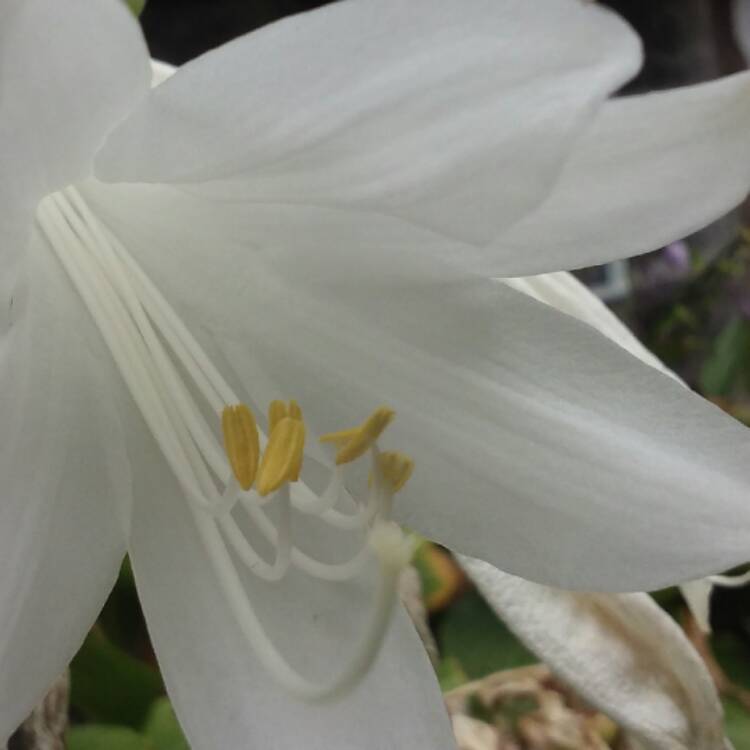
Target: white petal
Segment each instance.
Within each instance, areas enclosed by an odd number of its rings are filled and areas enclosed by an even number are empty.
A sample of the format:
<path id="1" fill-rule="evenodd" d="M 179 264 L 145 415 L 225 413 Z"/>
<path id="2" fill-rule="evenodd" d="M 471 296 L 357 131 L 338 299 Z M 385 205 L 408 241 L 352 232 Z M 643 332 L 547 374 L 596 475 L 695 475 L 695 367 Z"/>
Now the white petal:
<path id="1" fill-rule="evenodd" d="M 676 374 L 670 370 L 642 344 L 602 301 L 572 275 L 566 271 L 538 276 L 517 278 L 504 280 L 512 287 L 592 325 L 639 359 L 681 382 Z M 704 633 L 710 633 L 710 596 L 714 586 L 709 579 L 703 578 L 681 584 L 680 590 L 693 616 Z"/>
<path id="2" fill-rule="evenodd" d="M 265 294 L 255 289 L 244 321 L 232 329 L 244 339 L 225 344 L 225 352 L 250 393 L 257 392 L 259 370 L 280 394 L 298 397 L 316 430 L 354 424 L 381 401 L 392 405 L 400 415 L 385 442 L 414 456 L 418 469 L 397 509 L 404 523 L 457 549 L 468 551 L 531 578 L 583 588 L 648 589 L 726 567 L 747 557 L 750 538 L 740 518 L 746 518 L 746 437 L 742 428 L 715 408 L 608 342 L 591 329 L 492 282 L 316 290 L 323 294 L 315 299 L 307 290 L 274 285 L 274 280 L 264 276 Z"/>
<path id="3" fill-rule="evenodd" d="M 462 557 L 460 562 L 498 614 L 525 644 L 547 663 L 559 677 L 574 688 L 587 701 L 607 714 L 651 750 L 725 750 L 722 710 L 712 680 L 700 658 L 679 627 L 648 595 L 640 593 L 625 595 L 571 593 L 545 587 L 504 574 L 486 563 Z"/>
<path id="4" fill-rule="evenodd" d="M 220 191 L 256 202 L 358 207 L 400 216 L 470 241 L 486 241 L 544 196 L 572 141 L 598 104 L 635 72 L 641 59 L 638 39 L 621 20 L 597 6 L 562 0 L 521 3 L 504 0 L 411 0 L 407 12 L 399 0 L 343 2 L 281 21 L 211 52 L 179 69 L 172 79 L 152 92 L 146 105 L 118 130 L 96 162 L 98 175 L 109 181 L 185 182 L 226 181 Z"/>
<path id="5" fill-rule="evenodd" d="M 498 275 L 520 275 L 590 265 L 649 251 L 701 228 L 742 202 L 750 186 L 750 74 L 740 74 L 703 84 L 671 91 L 614 99 L 601 108 L 593 125 L 581 138 L 552 193 L 545 203 L 498 239 L 488 257 L 486 269 Z"/>
<path id="6" fill-rule="evenodd" d="M 373 750 L 401 747 L 417 750 L 452 750 L 455 746 L 434 673 L 413 627 L 400 608 L 371 674 L 350 694 L 336 702 L 308 703 L 295 699 L 271 678 L 242 634 L 219 585 L 187 505 L 150 439 L 132 447 L 137 473 L 131 556 L 139 592 L 165 681 L 183 727 L 194 750 L 213 750 L 219 747 L 252 747 L 279 750 L 300 746 L 314 750 Z M 245 578 L 252 605 L 274 641 L 283 648 L 290 661 L 307 675 L 333 677 L 358 639 L 370 605 L 359 586 L 324 584 L 293 571 L 282 583 L 271 584 Z M 300 529 L 301 543 L 309 542 L 304 529 Z"/>
<path id="7" fill-rule="evenodd" d="M 124 447 L 110 395 L 111 366 L 94 355 L 100 352 L 87 336 L 91 328 L 64 277 L 36 236 L 29 251 L 29 286 L 18 291 L 13 301 L 13 325 L 0 340 L 0 419 L 4 434 L 0 460 L 1 493 L 0 502 L 0 735 L 1 746 L 70 661 L 98 613 L 116 577 L 125 550 L 122 512 L 129 490 Z"/>
<path id="8" fill-rule="evenodd" d="M 513 288 L 589 324 L 645 363 L 681 382 L 676 374 L 671 371 L 651 352 L 645 347 L 627 327 L 606 305 L 606 304 L 570 273 L 564 272 L 558 272 L 535 276 L 504 279 L 504 282 Z"/>
<path id="9" fill-rule="evenodd" d="M 187 201 L 192 212 L 150 188 L 143 203 L 129 200 L 143 188 L 119 189 L 106 214 L 122 239 L 196 330 L 208 330 L 223 341 L 223 349 L 251 401 L 262 407 L 267 398 L 298 398 L 317 433 L 357 423 L 372 409 L 385 401 L 400 414 L 385 443 L 415 456 L 418 469 L 398 507 L 401 520 L 424 534 L 525 577 L 568 587 L 646 590 L 728 568 L 747 558 L 750 542 L 746 496 L 748 443 L 742 427 L 669 378 L 644 365 L 589 326 L 490 279 L 445 280 L 448 274 L 437 262 L 409 267 L 411 254 L 399 259 L 399 243 L 370 238 L 372 251 L 361 255 L 359 276 L 351 266 L 319 265 L 319 258 L 284 245 L 243 245 L 245 221 L 240 210 Z M 117 215 L 112 210 L 126 206 L 138 213 Z"/>
<path id="10" fill-rule="evenodd" d="M 677 376 L 655 357 L 611 311 L 606 305 L 571 274 L 563 272 L 505 280 L 512 287 L 592 325 L 641 360 L 681 382 Z M 711 633 L 710 618 L 710 596 L 714 586 L 709 579 L 703 578 L 681 584 L 680 590 L 691 612 L 702 630 L 707 633 Z"/>
<path id="11" fill-rule="evenodd" d="M 89 173 L 93 157 L 108 132 L 147 90 L 149 78 L 147 51 L 137 25 L 123 3 L 115 0 L 6 0 L 0 9 L 0 155 L 0 217 L 4 240 L 21 251 L 34 207 L 42 196 Z"/>

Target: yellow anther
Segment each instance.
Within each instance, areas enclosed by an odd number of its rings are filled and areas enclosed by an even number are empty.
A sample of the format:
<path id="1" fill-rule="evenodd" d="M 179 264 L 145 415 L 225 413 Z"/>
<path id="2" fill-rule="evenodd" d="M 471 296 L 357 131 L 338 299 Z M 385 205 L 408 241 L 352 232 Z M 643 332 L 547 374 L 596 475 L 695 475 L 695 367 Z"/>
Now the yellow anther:
<path id="1" fill-rule="evenodd" d="M 395 412 L 387 407 L 382 406 L 375 410 L 359 427 L 324 435 L 319 439 L 323 442 L 331 442 L 337 444 L 338 450 L 335 462 L 339 465 L 351 462 L 363 455 L 376 441 L 395 416 Z"/>
<path id="2" fill-rule="evenodd" d="M 222 414 L 222 426 L 225 450 L 235 477 L 242 489 L 246 491 L 250 489 L 256 476 L 260 452 L 257 427 L 255 419 L 249 408 L 244 404 L 225 407 Z"/>
<path id="3" fill-rule="evenodd" d="M 396 452 L 383 452 L 378 455 L 377 463 L 379 471 L 393 494 L 400 491 L 412 475 L 414 467 L 414 462 L 410 457 L 402 453 Z"/>
<path id="4" fill-rule="evenodd" d="M 270 435 L 274 430 L 278 423 L 287 416 L 287 410 L 286 405 L 283 401 L 275 400 L 269 404 L 268 415 L 268 430 Z"/>
<path id="5" fill-rule="evenodd" d="M 274 400 L 269 404 L 268 423 L 269 434 L 272 433 L 278 423 L 283 419 L 287 417 L 300 421 L 303 419 L 302 411 L 296 401 L 290 400 L 288 405 L 279 400 Z"/>
<path id="6" fill-rule="evenodd" d="M 360 428 L 358 427 L 325 434 L 319 438 L 320 442 L 327 443 L 331 443 L 335 445 L 339 448 L 351 440 L 358 433 Z"/>
<path id="7" fill-rule="evenodd" d="M 302 421 L 303 417 L 302 411 L 299 405 L 295 400 L 290 400 L 288 406 L 288 415 L 290 418 Z"/>
<path id="8" fill-rule="evenodd" d="M 301 420 L 290 417 L 284 417 L 276 425 L 271 433 L 270 438 L 261 462 L 257 482 L 257 489 L 259 494 L 264 497 L 278 489 L 286 482 L 298 481 L 301 470 L 304 454 L 305 426 Z"/>

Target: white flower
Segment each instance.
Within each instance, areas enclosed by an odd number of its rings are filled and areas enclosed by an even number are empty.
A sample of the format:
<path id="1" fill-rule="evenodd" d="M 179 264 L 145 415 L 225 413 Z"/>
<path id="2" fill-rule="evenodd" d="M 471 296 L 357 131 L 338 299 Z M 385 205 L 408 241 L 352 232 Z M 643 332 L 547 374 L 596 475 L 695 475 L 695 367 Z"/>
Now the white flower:
<path id="1" fill-rule="evenodd" d="M 430 667 L 400 610 L 373 665 L 389 614 L 396 571 L 409 546 L 388 517 L 461 551 L 546 584 L 641 590 L 723 569 L 745 557 L 750 541 L 747 445 L 740 426 L 592 329 L 492 278 L 563 268 L 647 250 L 709 221 L 743 198 L 750 180 L 748 79 L 742 76 L 661 95 L 604 102 L 639 66 L 639 43 L 626 26 L 606 10 L 576 1 L 350 0 L 276 24 L 197 59 L 149 93 L 149 64 L 137 26 L 115 0 L 5 0 L 0 9 L 0 204 L 3 336 L 0 357 L 3 501 L 0 507 L 0 735 L 7 735 L 74 652 L 111 586 L 126 546 L 167 686 L 192 746 L 286 748 L 302 740 L 311 748 L 450 747 L 453 743 Z M 374 458 L 371 489 L 358 465 L 335 468 L 314 437 L 358 424 L 383 403 L 399 414 L 391 427 L 389 410 L 344 437 L 346 459 L 363 449 Z M 273 407 L 281 433 L 257 444 L 247 404 L 258 419 L 275 398 L 300 404 Z M 380 458 L 379 443 L 415 459 L 413 478 L 393 505 L 393 494 L 412 469 L 403 454 Z M 370 500 L 353 511 L 342 473 Z M 337 703 L 305 699 L 343 693 Z"/>

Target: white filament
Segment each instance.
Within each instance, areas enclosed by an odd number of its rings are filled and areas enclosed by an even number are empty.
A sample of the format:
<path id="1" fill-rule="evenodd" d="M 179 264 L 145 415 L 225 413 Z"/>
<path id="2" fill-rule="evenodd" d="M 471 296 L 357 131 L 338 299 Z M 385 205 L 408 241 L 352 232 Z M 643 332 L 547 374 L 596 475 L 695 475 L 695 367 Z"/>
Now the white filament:
<path id="1" fill-rule="evenodd" d="M 382 523 L 390 516 L 391 496 L 378 470 L 377 447 L 372 449 L 373 481 L 366 503 L 347 513 L 336 508 L 347 495 L 342 467 L 334 467 L 328 487 L 318 496 L 304 484 L 284 485 L 270 501 L 278 505 L 278 522 L 274 524 L 264 510 L 265 501 L 253 492 L 243 492 L 235 479 L 217 434 L 223 408 L 241 402 L 160 292 L 114 234 L 98 220 L 75 187 L 46 197 L 38 209 L 38 223 L 99 329 L 126 384 L 184 494 L 219 583 L 242 630 L 262 663 L 288 690 L 308 699 L 325 699 L 341 694 L 366 673 L 382 642 L 393 605 L 398 575 L 405 562 L 401 532 Z M 254 611 L 236 567 L 237 560 L 261 580 L 281 582 L 292 566 L 321 581 L 346 581 L 358 575 L 370 557 L 373 548 L 381 570 L 373 615 L 359 648 L 345 668 L 324 685 L 305 679 L 286 661 L 265 632 Z M 293 542 L 293 510 L 316 517 L 334 529 L 373 541 L 371 546 L 364 542 L 350 559 L 337 564 L 320 561 L 297 548 Z M 233 514 L 238 501 L 248 519 L 274 549 L 274 559 L 268 562 L 254 549 Z M 213 428 L 195 399 L 202 398 L 216 419 Z M 190 379 L 192 390 L 178 372 L 177 362 Z"/>

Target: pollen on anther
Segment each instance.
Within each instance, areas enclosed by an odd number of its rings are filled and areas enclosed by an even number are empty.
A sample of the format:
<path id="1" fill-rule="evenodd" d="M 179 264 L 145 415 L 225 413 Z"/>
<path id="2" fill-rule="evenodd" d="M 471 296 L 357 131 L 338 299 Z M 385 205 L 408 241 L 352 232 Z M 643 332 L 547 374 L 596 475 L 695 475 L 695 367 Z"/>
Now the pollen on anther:
<path id="1" fill-rule="evenodd" d="M 301 420 L 290 417 L 284 417 L 276 423 L 271 434 L 258 471 L 257 489 L 259 494 L 264 497 L 280 488 L 284 483 L 297 481 L 300 475 L 304 454 L 305 428 L 304 424 Z"/>
<path id="2" fill-rule="evenodd" d="M 287 417 L 295 420 L 302 421 L 303 417 L 301 409 L 295 400 L 290 400 L 288 404 L 280 400 L 274 400 L 269 404 L 268 417 L 268 426 L 269 434 L 271 434 L 280 421 Z"/>
<path id="3" fill-rule="evenodd" d="M 412 475 L 414 468 L 414 461 L 408 456 L 399 452 L 391 451 L 379 453 L 377 460 L 378 468 L 383 478 L 387 483 L 391 492 L 394 494 L 402 489 Z"/>
<path id="4" fill-rule="evenodd" d="M 337 444 L 336 464 L 340 465 L 354 461 L 361 456 L 373 445 L 395 416 L 395 412 L 388 407 L 382 406 L 377 409 L 358 427 L 337 432 L 326 434 L 320 437 L 321 442 L 327 442 Z"/>
<path id="5" fill-rule="evenodd" d="M 222 427 L 225 451 L 235 477 L 241 488 L 246 491 L 251 488 L 257 474 L 260 453 L 258 432 L 255 419 L 249 408 L 244 403 L 225 407 L 222 414 Z"/>

